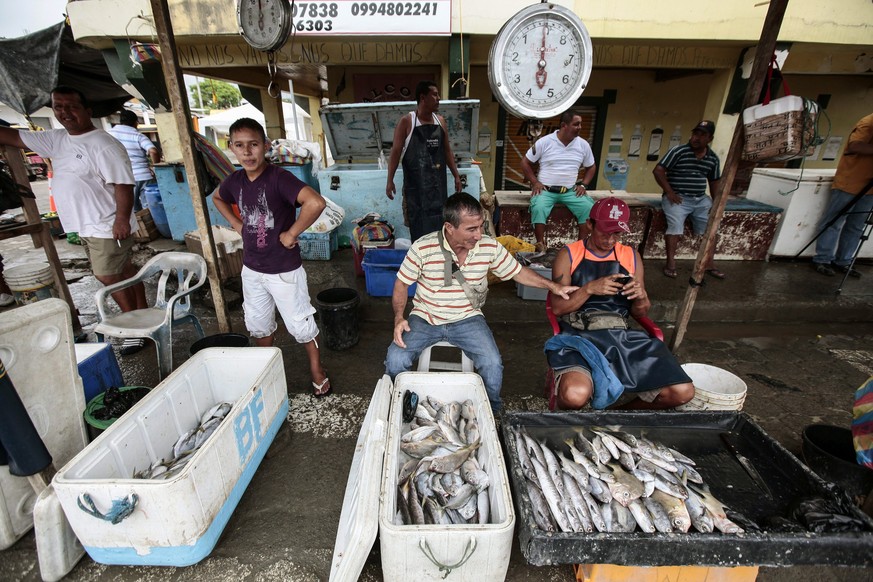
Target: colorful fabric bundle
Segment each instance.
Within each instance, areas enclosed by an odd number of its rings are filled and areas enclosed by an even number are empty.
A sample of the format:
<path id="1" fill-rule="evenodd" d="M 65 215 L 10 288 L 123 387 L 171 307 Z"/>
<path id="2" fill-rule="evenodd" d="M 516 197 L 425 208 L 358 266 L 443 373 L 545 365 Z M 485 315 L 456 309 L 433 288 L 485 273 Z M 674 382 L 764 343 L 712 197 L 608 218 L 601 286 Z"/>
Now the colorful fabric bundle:
<path id="1" fill-rule="evenodd" d="M 853 411 L 852 432 L 857 462 L 873 470 L 873 376 L 856 390 Z"/>

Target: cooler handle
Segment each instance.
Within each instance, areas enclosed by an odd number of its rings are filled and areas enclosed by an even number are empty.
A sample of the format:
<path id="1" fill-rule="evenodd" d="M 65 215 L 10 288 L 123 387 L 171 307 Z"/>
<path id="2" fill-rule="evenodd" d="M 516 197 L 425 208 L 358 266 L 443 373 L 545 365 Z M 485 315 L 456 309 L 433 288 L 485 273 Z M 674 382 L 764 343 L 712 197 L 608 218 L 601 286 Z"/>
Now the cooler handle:
<path id="1" fill-rule="evenodd" d="M 86 513 L 100 519 L 111 522 L 113 525 L 117 525 L 131 514 L 136 507 L 138 500 L 138 495 L 134 492 L 125 498 L 113 500 L 110 510 L 105 514 L 101 513 L 98 509 L 88 493 L 83 493 L 77 500 L 78 507 Z"/>
<path id="2" fill-rule="evenodd" d="M 440 572 L 444 572 L 443 579 L 445 579 L 453 570 L 463 566 L 466 561 L 472 556 L 475 551 L 477 545 L 476 538 L 471 536 L 460 561 L 452 565 L 447 565 L 442 563 L 435 558 L 425 538 L 421 538 L 419 542 L 419 547 L 422 552 L 434 565 L 438 567 Z"/>

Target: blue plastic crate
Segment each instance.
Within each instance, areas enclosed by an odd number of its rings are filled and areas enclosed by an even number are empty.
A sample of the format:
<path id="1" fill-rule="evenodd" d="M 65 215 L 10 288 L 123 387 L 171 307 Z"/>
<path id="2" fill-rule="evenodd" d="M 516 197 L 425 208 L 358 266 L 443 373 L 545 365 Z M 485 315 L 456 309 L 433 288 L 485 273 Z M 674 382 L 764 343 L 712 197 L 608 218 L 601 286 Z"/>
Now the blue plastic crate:
<path id="1" fill-rule="evenodd" d="M 116 357 L 109 343 L 87 343 L 74 345 L 77 361 L 78 372 L 83 384 L 86 403 L 112 386 L 119 387 L 124 386 L 122 375 Z"/>
<path id="2" fill-rule="evenodd" d="M 298 244 L 300 245 L 302 260 L 330 260 L 332 252 L 338 250 L 338 240 L 336 229 L 328 233 L 314 233 L 304 232 L 298 238 Z"/>
<path id="3" fill-rule="evenodd" d="M 364 270 L 367 293 L 371 296 L 384 297 L 392 296 L 397 273 L 406 253 L 406 249 L 368 249 L 361 264 Z M 408 296 L 414 296 L 417 284 L 413 284 L 408 291 Z"/>

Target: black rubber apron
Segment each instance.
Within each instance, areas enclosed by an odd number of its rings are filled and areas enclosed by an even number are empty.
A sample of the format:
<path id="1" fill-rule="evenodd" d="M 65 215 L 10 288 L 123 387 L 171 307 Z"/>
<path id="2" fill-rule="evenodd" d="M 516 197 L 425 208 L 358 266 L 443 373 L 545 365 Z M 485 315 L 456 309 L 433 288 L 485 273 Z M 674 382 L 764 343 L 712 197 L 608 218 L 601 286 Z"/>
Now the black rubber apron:
<path id="1" fill-rule="evenodd" d="M 579 335 L 591 341 L 605 357 L 627 392 L 641 392 L 692 381 L 664 343 L 648 336 L 646 332 L 634 329 L 611 329 L 592 331 L 580 331 L 559 320 L 562 332 Z M 583 258 L 571 275 L 571 285 L 580 286 L 602 277 L 613 274 L 629 274 L 613 251 L 615 261 L 594 261 Z M 583 310 L 611 311 L 626 317 L 632 303 L 622 295 L 608 296 L 592 295 L 583 306 Z M 580 354 L 573 350 L 548 351 L 547 356 L 550 366 L 557 371 L 584 362 L 584 367 L 590 368 Z"/>
<path id="2" fill-rule="evenodd" d="M 441 125 L 436 123 L 425 125 L 414 125 L 402 162 L 404 181 L 404 194 L 412 242 L 424 235 L 439 230 L 443 224 L 443 206 L 447 198 L 447 189 L 445 135 Z M 414 123 L 418 123 L 417 114 L 414 118 Z"/>

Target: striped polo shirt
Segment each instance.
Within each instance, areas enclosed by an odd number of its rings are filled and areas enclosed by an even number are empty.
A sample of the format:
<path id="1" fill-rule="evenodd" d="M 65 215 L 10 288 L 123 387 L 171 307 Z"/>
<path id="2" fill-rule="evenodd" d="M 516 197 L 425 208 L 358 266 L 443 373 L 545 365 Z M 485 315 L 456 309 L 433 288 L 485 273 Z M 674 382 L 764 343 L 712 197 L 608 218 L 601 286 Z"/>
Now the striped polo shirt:
<path id="1" fill-rule="evenodd" d="M 444 286 L 444 272 L 445 256 L 440 250 L 437 231 L 420 238 L 412 245 L 399 269 L 397 276 L 400 281 L 407 285 L 418 283 L 410 315 L 417 315 L 432 325 L 445 324 L 482 314 L 481 310 L 473 308 L 459 282 L 453 278 L 449 287 Z M 484 236 L 469 253 L 466 262 L 460 269 L 467 282 L 474 287 L 486 279 L 489 271 L 503 281 L 511 279 L 519 273 L 522 267 L 502 245 L 489 236 Z M 446 240 L 445 247 L 456 264 L 458 259 Z"/>
<path id="2" fill-rule="evenodd" d="M 671 148 L 658 163 L 666 169 L 668 182 L 677 194 L 690 197 L 699 197 L 705 195 L 708 182 L 720 179 L 720 162 L 718 156 L 708 147 L 703 157 L 698 159 L 688 143 Z"/>

